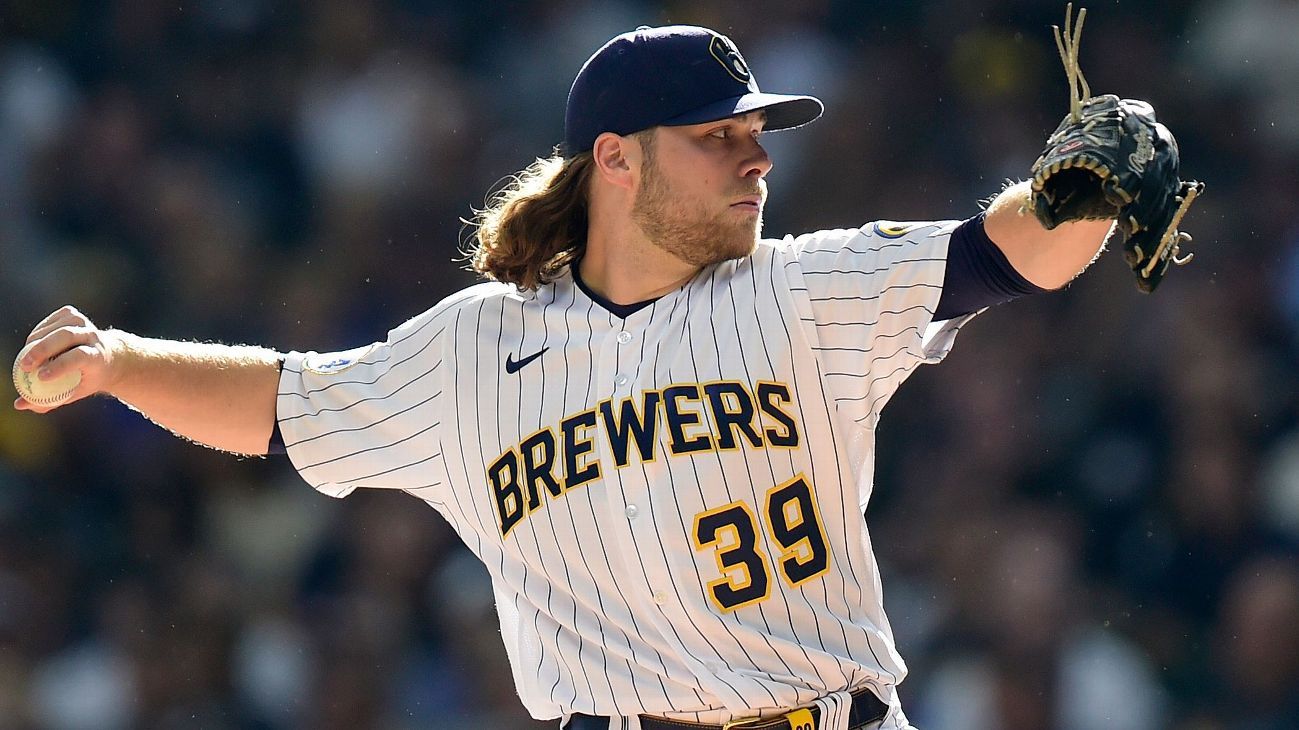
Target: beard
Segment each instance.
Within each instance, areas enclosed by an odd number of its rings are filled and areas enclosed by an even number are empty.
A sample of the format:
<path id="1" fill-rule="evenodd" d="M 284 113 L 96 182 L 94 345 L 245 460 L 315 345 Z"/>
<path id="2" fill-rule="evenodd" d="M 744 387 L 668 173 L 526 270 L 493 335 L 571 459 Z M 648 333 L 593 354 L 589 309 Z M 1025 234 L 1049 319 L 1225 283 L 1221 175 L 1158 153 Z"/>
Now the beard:
<path id="1" fill-rule="evenodd" d="M 728 210 L 709 212 L 700 201 L 673 191 L 649 158 L 632 209 L 632 219 L 654 245 L 691 265 L 702 267 L 747 256 L 755 250 L 762 226 L 761 212 L 756 216 L 737 216 Z M 735 197 L 764 193 L 760 182 L 733 192 Z"/>

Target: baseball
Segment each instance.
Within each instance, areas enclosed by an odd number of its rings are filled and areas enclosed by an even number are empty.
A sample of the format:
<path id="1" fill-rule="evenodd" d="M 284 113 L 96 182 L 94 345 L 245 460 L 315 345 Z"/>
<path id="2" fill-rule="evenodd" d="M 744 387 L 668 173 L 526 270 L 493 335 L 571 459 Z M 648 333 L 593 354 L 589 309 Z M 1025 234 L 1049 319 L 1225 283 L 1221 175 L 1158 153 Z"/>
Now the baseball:
<path id="1" fill-rule="evenodd" d="M 40 380 L 35 374 L 22 370 L 19 364 L 24 355 L 28 352 L 32 345 L 30 343 L 20 351 L 13 365 L 13 382 L 19 395 L 32 404 L 46 407 L 59 405 L 67 401 L 81 380 L 81 373 L 75 370 L 51 380 Z"/>

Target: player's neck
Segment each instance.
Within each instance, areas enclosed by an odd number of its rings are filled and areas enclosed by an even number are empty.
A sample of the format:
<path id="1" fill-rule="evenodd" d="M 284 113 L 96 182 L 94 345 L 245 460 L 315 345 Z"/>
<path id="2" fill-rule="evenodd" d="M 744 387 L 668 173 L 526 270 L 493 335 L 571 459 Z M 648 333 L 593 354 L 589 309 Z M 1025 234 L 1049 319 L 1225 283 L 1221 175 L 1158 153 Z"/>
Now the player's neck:
<path id="1" fill-rule="evenodd" d="M 589 229 L 586 251 L 579 265 L 580 276 L 588 288 L 613 303 L 627 305 L 658 298 L 682 286 L 698 272 L 699 268 L 680 259 L 650 242 L 635 226 L 629 225 L 614 228 L 595 225 L 594 220 Z"/>

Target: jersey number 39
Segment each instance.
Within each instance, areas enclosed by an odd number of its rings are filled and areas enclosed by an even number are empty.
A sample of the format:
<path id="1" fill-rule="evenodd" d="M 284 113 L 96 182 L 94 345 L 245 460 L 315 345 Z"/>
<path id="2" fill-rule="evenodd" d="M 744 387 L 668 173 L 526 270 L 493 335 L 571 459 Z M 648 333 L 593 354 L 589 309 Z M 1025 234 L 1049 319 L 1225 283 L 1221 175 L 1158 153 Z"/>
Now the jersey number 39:
<path id="1" fill-rule="evenodd" d="M 738 501 L 698 514 L 694 521 L 694 535 L 697 551 L 711 547 L 721 576 L 707 584 L 710 597 L 724 613 L 767 599 L 770 594 L 770 573 L 759 539 L 757 522 L 762 522 L 773 543 L 780 547 L 781 553 L 773 563 L 791 589 L 824 573 L 830 565 L 829 549 L 812 491 L 806 479 L 801 475 L 768 491 L 760 521 L 747 502 Z"/>

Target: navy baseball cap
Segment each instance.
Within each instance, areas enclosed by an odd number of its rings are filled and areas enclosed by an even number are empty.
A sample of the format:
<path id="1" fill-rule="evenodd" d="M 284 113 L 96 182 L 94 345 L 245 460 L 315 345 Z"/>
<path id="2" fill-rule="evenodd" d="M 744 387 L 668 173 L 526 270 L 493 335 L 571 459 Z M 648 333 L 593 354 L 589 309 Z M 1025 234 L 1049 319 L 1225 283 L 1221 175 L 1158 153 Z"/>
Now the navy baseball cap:
<path id="1" fill-rule="evenodd" d="M 624 135 L 653 127 L 697 124 L 757 110 L 767 111 L 766 130 L 790 129 L 810 122 L 821 115 L 824 105 L 815 97 L 761 92 L 753 75 L 733 41 L 715 31 L 695 26 L 678 25 L 654 28 L 644 26 L 613 38 L 589 58 L 573 81 L 566 108 L 564 154 L 568 156 L 592 150 L 596 138 L 604 131 Z"/>

